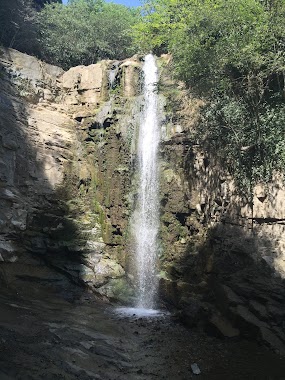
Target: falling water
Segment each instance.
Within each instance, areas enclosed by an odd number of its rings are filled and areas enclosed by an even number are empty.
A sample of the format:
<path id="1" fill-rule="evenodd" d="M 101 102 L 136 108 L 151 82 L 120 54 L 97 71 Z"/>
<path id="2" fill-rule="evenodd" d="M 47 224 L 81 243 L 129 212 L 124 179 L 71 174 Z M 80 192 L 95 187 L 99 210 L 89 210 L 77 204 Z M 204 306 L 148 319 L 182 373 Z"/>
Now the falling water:
<path id="1" fill-rule="evenodd" d="M 109 88 L 112 89 L 113 89 L 114 85 L 115 85 L 116 77 L 118 73 L 119 69 L 119 61 L 115 61 L 117 62 L 114 62 L 108 76 L 109 82 Z"/>
<path id="2" fill-rule="evenodd" d="M 156 269 L 156 262 L 158 243 L 157 241 L 159 225 L 159 203 L 158 192 L 159 188 L 158 167 L 157 155 L 159 142 L 158 101 L 157 89 L 158 75 L 158 71 L 154 56 L 150 54 L 145 57 L 145 62 L 143 67 L 144 79 L 144 88 L 143 92 L 144 100 L 144 108 L 140 125 L 138 145 L 139 175 L 139 183 L 137 209 L 135 228 L 136 254 L 136 263 L 138 279 L 138 298 L 137 307 L 151 309 L 155 307 L 158 284 Z"/>

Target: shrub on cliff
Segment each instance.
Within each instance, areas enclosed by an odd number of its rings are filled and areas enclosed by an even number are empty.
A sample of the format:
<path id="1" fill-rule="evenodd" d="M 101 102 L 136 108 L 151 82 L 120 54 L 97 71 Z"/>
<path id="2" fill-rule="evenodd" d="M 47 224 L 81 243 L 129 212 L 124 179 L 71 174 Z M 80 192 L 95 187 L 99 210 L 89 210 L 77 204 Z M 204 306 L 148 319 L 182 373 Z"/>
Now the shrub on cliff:
<path id="1" fill-rule="evenodd" d="M 66 6 L 59 4 L 49 4 L 41 11 L 39 20 L 40 26 L 40 40 L 43 56 L 47 61 L 61 66 L 66 69 L 72 66 L 84 64 L 84 66 L 105 58 L 114 59 L 122 59 L 133 53 L 131 47 L 131 39 L 127 32 L 135 23 L 139 13 L 134 9 L 128 8 L 124 6 L 99 0 L 74 0 L 69 2 Z"/>

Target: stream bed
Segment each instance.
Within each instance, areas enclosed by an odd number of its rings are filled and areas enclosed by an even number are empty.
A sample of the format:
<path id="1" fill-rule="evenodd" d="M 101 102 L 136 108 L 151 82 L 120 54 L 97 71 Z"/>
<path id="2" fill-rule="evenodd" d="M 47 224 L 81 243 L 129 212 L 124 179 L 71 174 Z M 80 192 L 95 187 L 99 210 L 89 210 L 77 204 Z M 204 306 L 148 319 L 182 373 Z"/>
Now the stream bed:
<path id="1" fill-rule="evenodd" d="M 187 329 L 174 320 L 170 314 L 139 317 L 131 314 L 118 313 L 116 306 L 109 305 L 97 300 L 94 296 L 84 292 L 71 297 L 44 288 L 32 287 L 24 292 L 18 293 L 2 289 L 0 297 L 1 310 L 0 319 L 0 380 L 18 379 L 23 380 L 55 380 L 60 379 L 101 380 L 153 380 L 157 379 L 184 380 L 195 378 L 211 380 L 232 379 L 266 379 L 270 380 L 285 379 L 285 360 L 266 348 L 245 340 L 223 340 L 208 336 L 200 331 Z M 200 375 L 194 375 L 191 370 L 192 363 L 197 363 L 201 371 Z"/>

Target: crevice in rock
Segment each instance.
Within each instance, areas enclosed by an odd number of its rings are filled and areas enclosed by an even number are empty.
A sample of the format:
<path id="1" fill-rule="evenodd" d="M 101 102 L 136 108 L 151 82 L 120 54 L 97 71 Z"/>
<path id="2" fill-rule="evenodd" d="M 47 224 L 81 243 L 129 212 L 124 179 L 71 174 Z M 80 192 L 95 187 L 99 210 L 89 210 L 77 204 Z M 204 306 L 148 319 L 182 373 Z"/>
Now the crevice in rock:
<path id="1" fill-rule="evenodd" d="M 186 224 L 187 217 L 189 216 L 189 213 L 175 213 L 175 216 L 178 221 L 179 221 L 182 226 L 185 226 Z"/>
<path id="2" fill-rule="evenodd" d="M 252 217 L 254 218 L 249 218 L 247 219 L 252 220 L 259 224 L 271 224 L 276 223 L 281 224 L 285 224 L 285 219 L 281 218 L 282 219 L 277 218 L 267 217 L 268 218 L 264 218 Z"/>

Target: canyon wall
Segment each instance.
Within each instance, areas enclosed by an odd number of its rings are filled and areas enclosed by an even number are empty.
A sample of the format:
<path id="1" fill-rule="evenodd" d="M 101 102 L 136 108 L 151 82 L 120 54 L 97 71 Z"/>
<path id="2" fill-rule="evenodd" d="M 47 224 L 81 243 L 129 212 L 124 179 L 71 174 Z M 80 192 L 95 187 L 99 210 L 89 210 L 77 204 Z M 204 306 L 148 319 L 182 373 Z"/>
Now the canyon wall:
<path id="1" fill-rule="evenodd" d="M 260 184 L 253 189 L 253 201 L 242 195 L 224 166 L 209 148 L 197 145 L 192 132 L 199 122 L 199 109 L 203 102 L 195 98 L 171 77 L 171 72 L 165 66 L 161 79 L 161 88 L 166 100 L 165 122 L 162 128 L 161 161 L 161 185 L 162 207 L 161 226 L 162 246 L 161 269 L 161 292 L 165 299 L 179 309 L 181 319 L 190 326 L 200 325 L 210 333 L 218 336 L 231 337 L 241 335 L 265 342 L 284 354 L 284 338 L 285 294 L 284 290 L 285 244 L 285 189 L 282 177 L 276 174 L 274 183 L 266 185 Z"/>
<path id="2" fill-rule="evenodd" d="M 104 61 L 87 67 L 81 66 L 73 68 L 66 72 L 11 49 L 1 51 L 0 58 L 0 124 L 0 202 L 0 243 L 1 277 L 3 285 L 18 288 L 32 281 L 50 286 L 60 286 L 63 278 L 91 289 L 104 298 L 130 302 L 134 294 L 132 230 L 132 217 L 137 195 L 136 153 L 137 135 L 143 103 L 141 95 L 141 76 L 142 57 L 136 57 L 123 61 Z M 282 181 L 276 174 L 276 182 L 265 187 L 261 184 L 254 189 L 253 204 L 239 194 L 232 179 L 215 157 L 192 139 L 191 132 L 199 121 L 199 109 L 201 101 L 190 96 L 171 76 L 169 57 L 165 56 L 158 60 L 161 76 L 159 86 L 161 105 L 160 189 L 161 217 L 159 260 L 160 293 L 163 300 L 177 310 L 180 319 L 190 326 L 200 326 L 211 334 L 229 337 L 241 335 L 263 341 L 284 354 L 284 332 L 285 302 L 284 279 L 285 268 L 284 245 L 285 213 L 284 209 L 285 189 Z"/>
<path id="3" fill-rule="evenodd" d="M 122 62 L 119 71 L 124 93 L 119 97 L 114 90 L 110 101 L 108 73 L 112 70 L 112 62 L 105 61 L 86 67 L 82 66 L 73 68 L 67 72 L 11 49 L 1 51 L 0 59 L 1 71 L 0 79 L 1 83 L 0 196 L 1 201 L 0 222 L 1 227 L 0 240 L 1 277 L 5 286 L 18 288 L 32 281 L 43 284 L 60 286 L 64 276 L 74 283 L 88 287 L 104 297 L 112 298 L 130 292 L 126 281 L 124 244 L 126 240 L 123 235 L 128 222 L 129 199 L 125 190 L 129 185 L 130 150 L 137 121 L 136 101 L 131 98 L 133 90 L 129 82 L 137 68 L 136 60 Z"/>

